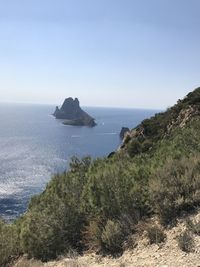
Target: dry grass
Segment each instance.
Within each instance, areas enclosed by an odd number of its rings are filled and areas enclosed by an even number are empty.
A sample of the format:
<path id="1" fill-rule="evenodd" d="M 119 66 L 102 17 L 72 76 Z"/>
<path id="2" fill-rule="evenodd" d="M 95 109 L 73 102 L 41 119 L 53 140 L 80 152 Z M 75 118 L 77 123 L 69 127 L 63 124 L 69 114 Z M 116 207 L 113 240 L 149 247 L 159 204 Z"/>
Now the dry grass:
<path id="1" fill-rule="evenodd" d="M 85 267 L 87 266 L 82 264 L 80 265 L 76 259 L 63 259 L 63 260 L 58 262 L 54 262 L 42 263 L 41 261 L 33 260 L 27 260 L 26 258 L 22 258 L 16 262 L 14 266 L 17 267 Z"/>
<path id="2" fill-rule="evenodd" d="M 44 264 L 40 261 L 32 260 L 28 260 L 24 258 L 20 258 L 22 259 L 18 260 L 16 264 L 15 263 L 15 267 L 44 267 Z"/>
<path id="3" fill-rule="evenodd" d="M 146 224 L 140 226 L 141 230 L 139 235 L 134 237 L 134 239 L 137 244 L 137 246 L 133 249 L 125 251 L 121 257 L 117 258 L 107 257 L 103 257 L 99 255 L 95 255 L 94 253 L 87 253 L 82 256 L 78 256 L 72 252 L 71 255 L 67 255 L 67 257 L 61 258 L 56 261 L 46 263 L 42 263 L 34 260 L 28 261 L 25 257 L 18 260 L 14 266 L 15 267 L 135 267 L 133 266 L 142 267 L 162 267 L 166 266 L 175 267 L 190 267 L 199 266 L 200 258 L 200 235 L 196 234 L 194 236 L 194 252 L 187 253 L 183 251 L 179 248 L 177 240 L 177 236 L 180 236 L 187 228 L 187 223 L 186 223 L 189 219 L 194 223 L 200 221 L 200 211 L 195 214 L 180 218 L 175 226 L 165 230 L 166 236 L 167 234 L 166 242 L 161 245 L 155 244 L 149 244 L 149 242 L 145 232 L 146 230 Z M 156 217 L 151 219 L 150 223 L 160 226 Z"/>

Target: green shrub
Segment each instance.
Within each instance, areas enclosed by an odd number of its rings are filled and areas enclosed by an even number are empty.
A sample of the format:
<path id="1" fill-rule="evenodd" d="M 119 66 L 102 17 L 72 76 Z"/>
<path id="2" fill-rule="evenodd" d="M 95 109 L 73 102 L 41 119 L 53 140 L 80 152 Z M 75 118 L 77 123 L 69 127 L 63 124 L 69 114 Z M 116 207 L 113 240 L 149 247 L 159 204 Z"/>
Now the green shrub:
<path id="1" fill-rule="evenodd" d="M 193 221 L 189 219 L 189 220 L 186 221 L 187 229 L 191 231 L 193 233 L 197 235 L 200 235 L 200 221 Z"/>
<path id="2" fill-rule="evenodd" d="M 145 152 L 149 150 L 153 145 L 152 141 L 151 141 L 147 139 L 148 140 L 145 140 L 142 144 L 142 152 Z"/>
<path id="3" fill-rule="evenodd" d="M 100 218 L 95 219 L 94 221 L 94 219 L 90 221 L 88 226 L 86 226 L 84 231 L 83 232 L 83 242 L 86 247 L 91 251 L 96 252 L 100 252 L 102 249 L 102 241 L 101 237 L 103 228 L 103 226 L 102 222 Z"/>
<path id="4" fill-rule="evenodd" d="M 21 223 L 21 231 L 20 235 L 23 251 L 29 255 L 27 256 L 46 261 L 52 259 L 64 253 L 69 249 L 74 248 L 81 249 L 81 236 L 85 221 L 85 217 L 81 210 L 81 198 L 83 187 L 86 181 L 85 175 L 91 163 L 91 158 L 84 158 L 81 160 L 73 158 L 70 164 L 70 171 L 62 174 L 56 175 L 48 185 L 46 190 L 40 195 L 33 198 L 30 204 L 28 213 L 24 217 L 24 219 Z"/>
<path id="5" fill-rule="evenodd" d="M 84 188 L 82 205 L 84 212 L 88 213 L 92 217 L 100 217 L 113 219 L 119 218 L 122 214 L 137 216 L 138 220 L 149 212 L 149 196 L 148 189 L 146 185 L 146 178 L 149 174 L 148 166 L 136 166 L 121 158 L 114 158 L 108 162 L 99 160 L 92 166 L 87 174 L 88 180 Z"/>
<path id="6" fill-rule="evenodd" d="M 7 224 L 0 220 L 0 266 L 4 266 L 17 257 L 18 257 L 21 252 L 20 248 L 18 231 L 17 226 L 14 224 Z"/>
<path id="7" fill-rule="evenodd" d="M 128 154 L 132 157 L 142 152 L 142 146 L 140 142 L 136 139 L 132 140 L 128 143 Z"/>
<path id="8" fill-rule="evenodd" d="M 163 230 L 164 229 L 159 228 L 161 227 L 155 226 L 150 226 L 145 230 L 147 231 L 147 235 L 150 242 L 150 244 L 158 244 L 165 241 L 166 237 L 166 235 Z"/>
<path id="9" fill-rule="evenodd" d="M 104 252 L 114 254 L 122 252 L 123 248 L 123 241 L 124 241 L 126 237 L 126 233 L 125 233 L 123 228 L 119 221 L 108 220 L 104 225 L 102 221 L 102 220 L 98 218 L 99 219 L 93 220 L 92 220 L 86 228 L 83 234 L 84 236 L 84 244 L 90 251 L 99 252 Z"/>
<path id="10" fill-rule="evenodd" d="M 187 97 L 184 98 L 182 102 L 184 103 L 191 104 L 199 104 L 200 102 L 200 88 L 196 88 L 196 89 L 188 94 Z"/>
<path id="11" fill-rule="evenodd" d="M 123 230 L 119 222 L 117 221 L 108 220 L 104 228 L 103 229 L 101 237 L 102 241 L 102 243 L 106 251 L 111 253 L 113 254 L 117 253 L 122 252 L 122 246 L 124 239 Z"/>
<path id="12" fill-rule="evenodd" d="M 188 210 L 192 208 L 196 205 L 200 205 L 200 159 L 199 155 L 188 158 L 183 158 L 179 160 L 173 160 L 167 161 L 164 166 L 154 173 L 154 175 L 150 181 L 150 190 L 152 198 L 152 205 L 155 205 L 155 208 L 160 216 L 161 222 L 165 224 L 169 223 L 179 215 L 182 210 Z"/>
<path id="13" fill-rule="evenodd" d="M 55 258 L 65 252 L 72 247 L 80 247 L 81 232 L 83 227 L 83 219 L 81 215 L 76 208 L 74 208 L 68 204 L 61 201 L 62 200 L 54 198 L 54 203 L 49 203 L 51 205 L 42 211 L 37 210 L 29 212 L 26 216 L 24 220 L 21 225 L 21 232 L 20 237 L 23 250 L 26 253 L 31 257 L 45 261 Z"/>
<path id="14" fill-rule="evenodd" d="M 24 253 L 27 253 L 30 258 L 34 258 L 39 259 L 46 261 L 50 259 L 56 258 L 62 250 L 60 246 L 63 246 L 61 242 L 60 235 L 59 231 L 60 223 L 57 219 L 47 215 L 45 212 L 41 213 L 38 212 L 36 213 L 27 214 L 26 219 L 22 225 L 21 234 L 21 241 Z M 66 245 L 67 248 L 67 244 Z"/>
<path id="15" fill-rule="evenodd" d="M 194 249 L 194 240 L 192 236 L 188 230 L 186 230 L 177 238 L 178 242 L 178 245 L 181 250 L 185 252 L 192 252 Z"/>

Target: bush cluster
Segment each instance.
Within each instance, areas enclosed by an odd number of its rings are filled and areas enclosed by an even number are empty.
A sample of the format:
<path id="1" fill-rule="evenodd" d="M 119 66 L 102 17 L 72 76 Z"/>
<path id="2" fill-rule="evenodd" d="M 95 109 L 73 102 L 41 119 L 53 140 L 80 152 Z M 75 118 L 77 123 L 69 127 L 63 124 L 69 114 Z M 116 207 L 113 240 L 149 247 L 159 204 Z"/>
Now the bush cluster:
<path id="1" fill-rule="evenodd" d="M 166 234 L 164 233 L 163 229 L 157 226 L 150 226 L 145 230 L 147 231 L 147 235 L 150 242 L 150 244 L 158 244 L 164 242 L 166 238 Z"/>
<path id="2" fill-rule="evenodd" d="M 180 236 L 179 235 L 177 239 L 178 241 L 178 245 L 181 250 L 188 253 L 189 252 L 193 252 L 194 248 L 194 240 L 191 234 L 188 230 L 185 230 Z"/>
<path id="3" fill-rule="evenodd" d="M 161 220 L 165 224 L 170 223 L 183 210 L 191 210 L 196 205 L 197 207 L 200 203 L 200 157 L 193 156 L 195 157 L 183 158 L 180 160 L 171 160 L 165 164 L 166 165 L 159 169 L 155 175 L 153 180 L 150 180 L 150 185 L 152 196 L 152 200 L 154 203 Z"/>
<path id="4" fill-rule="evenodd" d="M 187 219 L 186 226 L 187 224 L 187 229 L 193 233 L 193 234 L 200 235 L 200 221 L 193 221 L 189 219 L 188 221 Z"/>
<path id="5" fill-rule="evenodd" d="M 6 266 L 10 261 L 15 260 L 15 257 L 21 253 L 19 238 L 19 230 L 16 224 L 6 224 L 4 221 L 0 220 L 0 266 Z"/>

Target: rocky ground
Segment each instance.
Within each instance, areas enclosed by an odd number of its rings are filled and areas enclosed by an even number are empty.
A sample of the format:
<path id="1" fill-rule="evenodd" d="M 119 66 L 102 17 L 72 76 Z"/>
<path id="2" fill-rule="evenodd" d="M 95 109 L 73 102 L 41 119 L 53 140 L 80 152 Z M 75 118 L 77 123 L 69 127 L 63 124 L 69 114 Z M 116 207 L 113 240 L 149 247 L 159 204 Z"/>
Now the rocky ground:
<path id="1" fill-rule="evenodd" d="M 178 247 L 177 238 L 186 228 L 185 224 L 186 218 L 182 218 L 175 227 L 165 231 L 167 238 L 165 243 L 158 245 L 150 245 L 146 236 L 145 230 L 143 233 L 138 239 L 136 248 L 126 251 L 120 258 L 104 257 L 93 254 L 86 254 L 80 257 L 73 256 L 70 258 L 64 258 L 59 260 L 46 263 L 42 263 L 34 260 L 30 260 L 28 261 L 25 257 L 18 260 L 14 266 L 15 267 L 196 267 L 200 266 L 200 236 L 196 235 L 193 236 L 195 242 L 194 251 L 189 253 L 184 252 Z M 200 221 L 200 211 L 199 213 L 189 217 L 193 220 Z"/>

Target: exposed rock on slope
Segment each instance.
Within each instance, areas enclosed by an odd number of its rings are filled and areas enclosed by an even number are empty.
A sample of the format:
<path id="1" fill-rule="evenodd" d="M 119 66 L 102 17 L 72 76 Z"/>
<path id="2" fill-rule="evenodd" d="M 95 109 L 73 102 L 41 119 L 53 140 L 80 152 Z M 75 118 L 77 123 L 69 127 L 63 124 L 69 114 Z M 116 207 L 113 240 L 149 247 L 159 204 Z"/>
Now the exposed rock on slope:
<path id="1" fill-rule="evenodd" d="M 66 125 L 84 126 L 88 126 L 93 127 L 96 125 L 94 118 L 93 118 L 87 113 L 81 109 L 79 103 L 79 101 L 76 97 L 73 101 L 73 98 L 70 97 L 66 99 L 65 100 L 61 108 L 59 109 L 57 105 L 55 112 L 53 114 L 56 118 L 57 119 L 63 119 L 67 121 L 62 122 Z"/>
<path id="2" fill-rule="evenodd" d="M 121 149 L 125 150 L 129 148 L 127 147 L 133 146 L 137 148 L 136 151 L 140 152 L 144 152 L 151 148 L 151 144 L 157 141 L 168 137 L 172 132 L 178 128 L 184 128 L 189 121 L 200 115 L 200 88 L 197 88 L 192 92 L 187 95 L 183 100 L 178 100 L 177 104 L 167 110 L 167 111 L 156 114 L 155 116 L 149 119 L 146 119 L 139 124 L 136 128 L 132 129 L 129 133 L 125 135 L 121 146 L 119 150 Z"/>
<path id="3" fill-rule="evenodd" d="M 124 139 L 125 135 L 130 132 L 130 129 L 127 127 L 122 127 L 120 133 L 120 138 L 123 139 Z"/>

